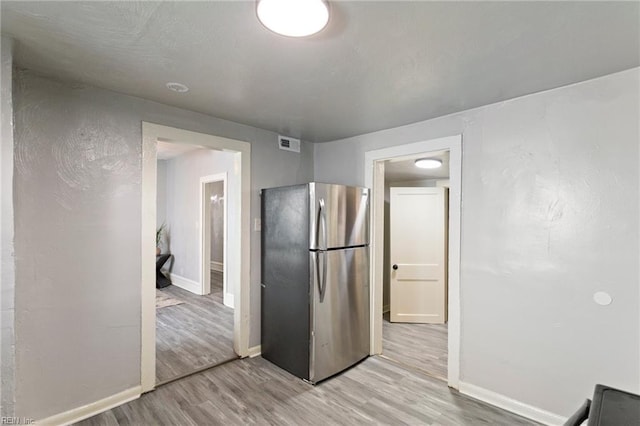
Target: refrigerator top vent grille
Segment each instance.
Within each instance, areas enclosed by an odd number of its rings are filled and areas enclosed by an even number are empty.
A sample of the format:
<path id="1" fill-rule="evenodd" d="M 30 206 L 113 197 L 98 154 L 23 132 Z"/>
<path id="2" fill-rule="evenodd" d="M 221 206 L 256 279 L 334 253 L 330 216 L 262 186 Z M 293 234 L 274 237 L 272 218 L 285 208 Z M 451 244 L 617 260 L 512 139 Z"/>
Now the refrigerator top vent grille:
<path id="1" fill-rule="evenodd" d="M 286 136 L 278 135 L 278 144 L 280 149 L 283 150 L 295 152 L 300 153 L 300 139 L 291 138 Z"/>

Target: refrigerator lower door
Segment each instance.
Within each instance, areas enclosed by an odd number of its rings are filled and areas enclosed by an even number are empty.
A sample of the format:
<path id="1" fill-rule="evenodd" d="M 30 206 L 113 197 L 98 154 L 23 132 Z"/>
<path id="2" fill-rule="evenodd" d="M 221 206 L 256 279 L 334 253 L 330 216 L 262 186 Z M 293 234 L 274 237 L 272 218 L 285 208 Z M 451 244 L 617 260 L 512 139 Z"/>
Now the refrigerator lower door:
<path id="1" fill-rule="evenodd" d="M 311 315 L 310 382 L 315 383 L 339 372 L 368 356 L 370 347 L 369 266 L 369 247 L 361 247 L 348 249 L 314 252 L 310 252 L 311 274 Z"/>

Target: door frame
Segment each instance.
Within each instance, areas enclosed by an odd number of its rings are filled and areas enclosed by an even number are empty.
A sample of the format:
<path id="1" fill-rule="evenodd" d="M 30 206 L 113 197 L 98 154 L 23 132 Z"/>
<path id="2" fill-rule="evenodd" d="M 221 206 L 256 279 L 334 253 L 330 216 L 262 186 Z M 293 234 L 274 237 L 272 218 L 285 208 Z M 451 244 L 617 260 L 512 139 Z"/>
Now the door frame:
<path id="1" fill-rule="evenodd" d="M 227 172 L 222 172 L 217 174 L 206 176 L 200 178 L 200 227 L 201 231 L 200 236 L 200 274 L 201 294 L 205 295 L 211 293 L 211 217 L 211 206 L 210 195 L 207 191 L 207 184 L 218 182 L 223 182 L 223 196 L 225 197 L 223 209 L 223 305 L 234 308 L 233 295 L 227 292 L 227 250 L 228 234 L 227 227 L 228 223 L 227 182 Z"/>
<path id="2" fill-rule="evenodd" d="M 365 186 L 372 188 L 370 236 L 371 234 L 370 255 L 371 260 L 370 273 L 372 284 L 370 290 L 370 305 L 371 355 L 382 354 L 383 273 L 384 253 L 384 162 L 399 157 L 414 156 L 436 151 L 448 150 L 450 154 L 449 224 L 448 247 L 448 369 L 447 379 L 448 387 L 459 389 L 460 373 L 460 349 L 461 327 L 460 294 L 461 196 L 462 172 L 462 134 L 445 137 L 369 151 L 365 152 Z"/>
<path id="3" fill-rule="evenodd" d="M 141 353 L 140 364 L 142 393 L 155 389 L 156 379 L 156 344 L 155 269 L 154 265 L 157 185 L 157 163 L 156 142 L 160 140 L 175 143 L 197 145 L 212 149 L 236 153 L 236 165 L 239 169 L 240 182 L 234 190 L 239 201 L 239 207 L 235 213 L 233 235 L 240 235 L 228 243 L 228 258 L 234 257 L 238 260 L 227 268 L 229 278 L 238 284 L 234 289 L 234 330 L 233 347 L 237 355 L 244 357 L 249 355 L 249 331 L 250 309 L 249 301 L 250 285 L 250 237 L 251 143 L 176 128 L 142 121 L 142 165 L 141 188 Z"/>

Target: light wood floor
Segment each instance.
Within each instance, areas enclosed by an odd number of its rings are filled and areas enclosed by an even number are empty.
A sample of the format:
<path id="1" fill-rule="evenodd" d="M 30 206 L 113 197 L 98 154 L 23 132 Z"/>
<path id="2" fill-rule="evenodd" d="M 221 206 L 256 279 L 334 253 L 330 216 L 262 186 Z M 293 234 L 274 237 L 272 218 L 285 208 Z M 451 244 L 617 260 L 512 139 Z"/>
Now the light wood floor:
<path id="1" fill-rule="evenodd" d="M 393 323 L 389 322 L 389 313 L 385 313 L 383 321 L 383 356 L 387 357 L 408 367 L 416 369 L 446 382 L 447 376 L 448 333 L 446 324 L 425 324 Z"/>
<path id="2" fill-rule="evenodd" d="M 172 285 L 161 290 L 172 297 L 183 301 L 186 303 L 162 308 L 156 310 L 156 382 L 158 383 L 195 371 L 200 368 L 232 358 L 236 356 L 233 350 L 233 310 L 222 304 L 222 272 L 212 272 L 211 282 L 212 288 L 211 294 L 204 296 L 196 295 Z"/>
<path id="3" fill-rule="evenodd" d="M 384 355 L 393 359 L 393 361 L 380 357 L 371 357 L 339 375 L 313 387 L 260 357 L 235 361 L 166 385 L 131 402 L 79 423 L 83 426 L 149 425 L 243 425 L 247 424 L 268 425 L 363 425 L 378 424 L 401 425 L 480 425 L 513 426 L 536 425 L 538 424 L 464 396 L 448 388 L 439 376 L 446 377 L 446 326 L 429 326 L 388 323 L 388 316 L 384 323 Z M 182 291 L 175 290 L 176 296 L 183 296 Z"/>
<path id="4" fill-rule="evenodd" d="M 166 385 L 129 403 L 79 423 L 84 426 L 147 425 L 243 425 L 247 424 L 268 425 L 362 425 L 378 424 L 399 425 L 493 425 L 516 426 L 537 424 L 466 397 L 444 386 L 441 381 L 399 365 L 380 357 L 371 357 L 345 372 L 314 387 L 280 369 L 262 358 L 258 357 L 235 361 Z"/>

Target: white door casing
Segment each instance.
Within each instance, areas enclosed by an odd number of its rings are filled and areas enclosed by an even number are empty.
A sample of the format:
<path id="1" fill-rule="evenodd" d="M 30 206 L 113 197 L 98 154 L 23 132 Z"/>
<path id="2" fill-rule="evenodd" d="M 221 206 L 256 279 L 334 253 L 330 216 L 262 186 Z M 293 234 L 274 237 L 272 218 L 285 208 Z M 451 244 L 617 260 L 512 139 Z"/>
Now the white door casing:
<path id="1" fill-rule="evenodd" d="M 390 322 L 427 323 L 446 323 L 446 235 L 447 231 L 446 188 L 433 187 L 391 187 L 390 192 L 390 259 L 393 266 L 390 269 Z"/>
<path id="2" fill-rule="evenodd" d="M 388 160 L 403 157 L 420 155 L 435 151 L 450 150 L 450 171 L 448 254 L 448 295 L 447 300 L 448 322 L 448 364 L 447 382 L 449 387 L 458 389 L 460 381 L 460 345 L 461 327 L 460 304 L 460 230 L 462 167 L 462 134 L 433 139 L 364 152 L 364 181 L 366 187 L 372 188 L 371 211 L 371 279 L 370 316 L 371 330 L 371 355 L 382 354 L 382 312 L 384 245 L 384 162 Z"/>
<path id="3" fill-rule="evenodd" d="M 227 245 L 225 266 L 228 278 L 234 282 L 234 350 L 241 357 L 249 356 L 249 330 L 250 312 L 249 301 L 250 279 L 250 247 L 251 143 L 146 122 L 142 122 L 142 162 L 141 221 L 141 356 L 141 391 L 147 392 L 155 388 L 155 322 L 156 317 L 155 298 L 155 259 L 156 193 L 157 188 L 156 169 L 157 162 L 156 143 L 159 140 L 203 146 L 212 149 L 234 152 L 240 173 L 240 182 L 237 188 L 240 205 L 235 214 L 235 229 L 229 229 L 229 234 L 236 236 L 227 240 Z"/>

